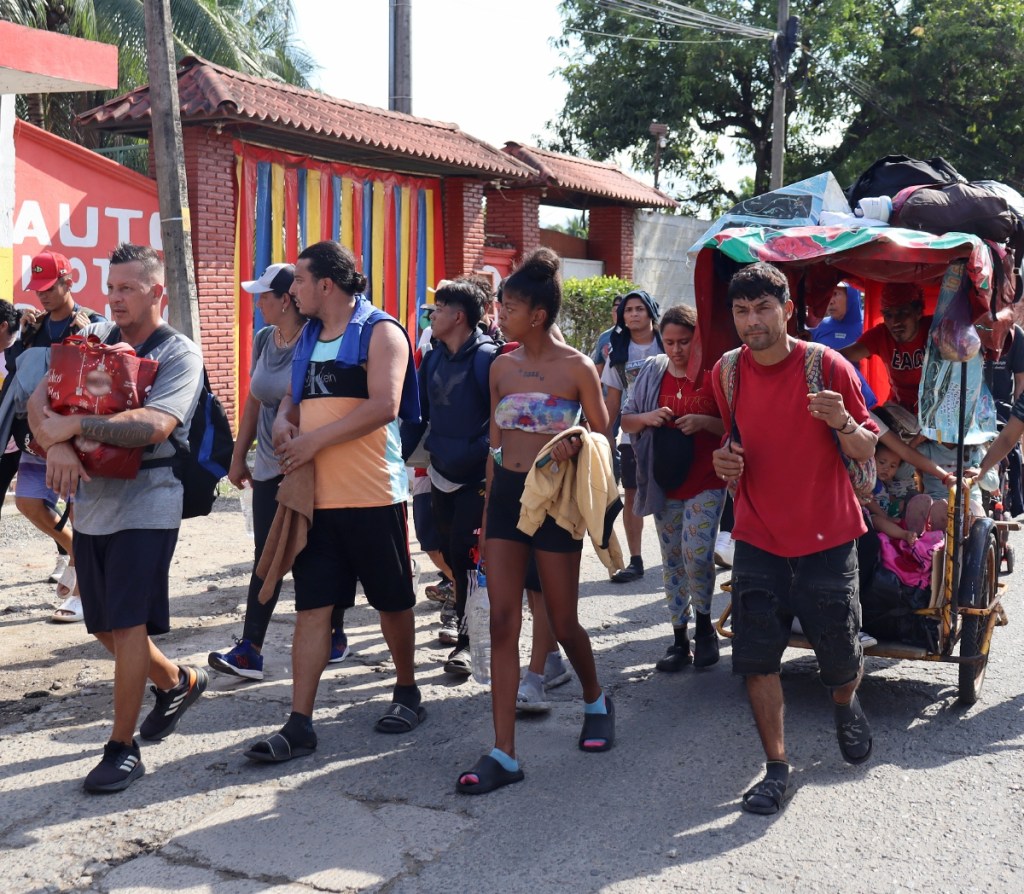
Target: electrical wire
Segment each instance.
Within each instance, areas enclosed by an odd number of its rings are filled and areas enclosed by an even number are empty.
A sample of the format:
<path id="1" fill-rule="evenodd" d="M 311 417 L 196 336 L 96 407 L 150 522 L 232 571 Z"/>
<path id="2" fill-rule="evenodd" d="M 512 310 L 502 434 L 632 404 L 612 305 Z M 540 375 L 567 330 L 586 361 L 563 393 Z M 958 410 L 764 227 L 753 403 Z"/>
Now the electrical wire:
<path id="1" fill-rule="evenodd" d="M 678 27 L 702 29 L 731 34 L 749 38 L 762 38 L 769 39 L 775 37 L 776 32 L 762 28 L 732 21 L 670 0 L 602 0 L 601 5 L 610 11 L 662 25 L 673 25 Z"/>
<path id="2" fill-rule="evenodd" d="M 566 30 L 575 33 L 628 41 L 636 41 L 665 44 L 709 44 L 734 43 L 756 38 L 739 36 L 735 37 L 726 37 L 703 40 L 696 40 L 670 39 L 653 36 L 647 36 L 631 34 L 616 34 L 577 28 L 567 27 Z"/>

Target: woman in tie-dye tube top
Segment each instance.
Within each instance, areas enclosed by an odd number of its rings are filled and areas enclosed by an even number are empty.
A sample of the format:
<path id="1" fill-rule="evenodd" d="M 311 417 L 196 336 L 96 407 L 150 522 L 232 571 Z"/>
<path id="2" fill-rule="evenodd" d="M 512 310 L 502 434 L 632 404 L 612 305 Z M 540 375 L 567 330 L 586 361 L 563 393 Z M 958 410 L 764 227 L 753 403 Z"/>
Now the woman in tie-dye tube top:
<path id="1" fill-rule="evenodd" d="M 596 369 L 591 359 L 558 340 L 552 331 L 561 304 L 560 261 L 552 251 L 542 248 L 529 256 L 504 284 L 500 297 L 499 321 L 503 334 L 520 347 L 494 360 L 490 375 L 492 411 L 486 505 L 481 538 L 486 562 L 491 613 L 492 663 L 492 703 L 496 747 L 458 778 L 457 791 L 478 795 L 525 778 L 515 751 L 515 715 L 519 673 L 519 639 L 522 620 L 522 596 L 531 549 L 535 557 L 552 627 L 583 684 L 584 723 L 578 746 L 585 751 L 606 751 L 614 741 L 614 710 L 598 681 L 589 636 L 578 620 L 577 605 L 582 544 L 548 517 L 532 537 L 517 530 L 520 503 L 527 475 L 542 448 L 554 435 L 577 424 L 581 409 L 594 430 L 604 432 L 609 426 Z M 557 444 L 551 456 L 554 462 L 567 462 L 581 449 L 577 438 Z"/>

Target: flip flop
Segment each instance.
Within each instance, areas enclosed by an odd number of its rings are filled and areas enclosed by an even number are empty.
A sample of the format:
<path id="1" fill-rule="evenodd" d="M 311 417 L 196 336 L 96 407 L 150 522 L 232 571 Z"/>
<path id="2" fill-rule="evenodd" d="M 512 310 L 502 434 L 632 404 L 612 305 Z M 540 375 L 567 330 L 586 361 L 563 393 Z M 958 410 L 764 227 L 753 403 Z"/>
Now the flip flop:
<path id="1" fill-rule="evenodd" d="M 791 773 L 787 772 L 785 779 L 777 778 L 767 775 L 742 795 L 742 807 L 744 811 L 760 815 L 773 815 L 779 812 L 792 795 L 795 789 Z"/>
<path id="2" fill-rule="evenodd" d="M 494 790 L 524 780 L 524 773 L 521 768 L 514 771 L 508 771 L 499 762 L 489 755 L 485 755 L 479 759 L 472 769 L 460 774 L 456 786 L 457 792 L 470 795 L 483 794 Z"/>
<path id="3" fill-rule="evenodd" d="M 376 721 L 374 728 L 378 733 L 395 734 L 400 734 L 413 731 L 426 717 L 427 712 L 423 706 L 419 706 L 414 710 L 398 702 L 393 702 L 386 713 Z"/>
<path id="4" fill-rule="evenodd" d="M 283 733 L 279 732 L 266 739 L 255 743 L 244 753 L 245 757 L 256 762 L 273 763 L 285 762 L 295 758 L 312 754 L 316 748 L 316 739 L 310 744 L 301 745 L 292 743 Z"/>
<path id="5" fill-rule="evenodd" d="M 50 621 L 54 623 L 74 623 L 84 621 L 84 616 L 82 604 L 80 596 L 72 595 L 67 598 L 50 616 Z"/>
<path id="6" fill-rule="evenodd" d="M 854 765 L 863 763 L 870 758 L 873 747 L 873 740 L 870 725 L 855 693 L 850 703 L 846 705 L 833 704 L 837 737 L 840 749 L 845 761 Z"/>
<path id="7" fill-rule="evenodd" d="M 591 713 L 585 713 L 583 726 L 578 743 L 580 750 L 594 753 L 607 751 L 613 746 L 615 735 L 615 708 L 609 696 L 605 695 L 607 713 L 603 714 Z"/>

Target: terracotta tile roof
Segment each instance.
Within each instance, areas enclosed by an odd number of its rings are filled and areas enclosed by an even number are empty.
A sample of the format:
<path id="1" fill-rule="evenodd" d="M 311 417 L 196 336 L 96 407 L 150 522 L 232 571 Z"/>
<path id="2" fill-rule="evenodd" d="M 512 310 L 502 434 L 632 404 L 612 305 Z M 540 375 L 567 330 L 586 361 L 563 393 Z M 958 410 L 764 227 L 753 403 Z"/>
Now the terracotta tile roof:
<path id="1" fill-rule="evenodd" d="M 527 146 L 514 142 L 507 142 L 504 147 L 505 152 L 523 162 L 538 172 L 533 184 L 562 190 L 573 193 L 596 197 L 638 207 L 657 207 L 672 208 L 678 206 L 675 201 L 663 193 L 648 186 L 624 173 L 613 164 L 585 159 Z"/>
<path id="2" fill-rule="evenodd" d="M 182 121 L 230 122 L 252 133 L 302 136 L 303 145 L 341 143 L 346 157 L 356 163 L 379 164 L 405 158 L 407 168 L 446 173 L 524 180 L 535 173 L 513 157 L 460 130 L 455 124 L 424 119 L 343 100 L 312 91 L 239 73 L 197 57 L 184 57 L 177 68 Z M 148 130 L 150 115 L 149 90 L 147 86 L 115 98 L 79 116 L 78 123 L 107 130 L 142 132 Z"/>

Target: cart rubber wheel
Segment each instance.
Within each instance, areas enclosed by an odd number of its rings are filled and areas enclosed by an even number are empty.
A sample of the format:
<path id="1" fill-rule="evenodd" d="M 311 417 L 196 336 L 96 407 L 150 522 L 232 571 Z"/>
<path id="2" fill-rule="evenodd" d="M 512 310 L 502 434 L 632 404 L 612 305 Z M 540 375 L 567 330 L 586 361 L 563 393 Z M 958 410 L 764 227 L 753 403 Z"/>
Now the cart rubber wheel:
<path id="1" fill-rule="evenodd" d="M 969 615 L 963 617 L 961 628 L 959 656 L 964 659 L 982 655 L 980 662 L 958 665 L 959 677 L 958 703 L 971 706 L 976 703 L 983 687 L 987 666 L 992 629 L 987 617 Z M 999 557 L 997 539 L 992 532 L 984 532 L 981 549 L 971 549 L 972 535 L 965 547 L 965 562 L 960 594 L 964 593 L 964 584 L 969 582 L 974 594 L 973 608 L 986 608 L 991 605 L 996 592 Z"/>

